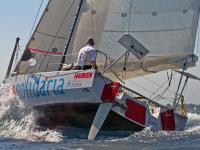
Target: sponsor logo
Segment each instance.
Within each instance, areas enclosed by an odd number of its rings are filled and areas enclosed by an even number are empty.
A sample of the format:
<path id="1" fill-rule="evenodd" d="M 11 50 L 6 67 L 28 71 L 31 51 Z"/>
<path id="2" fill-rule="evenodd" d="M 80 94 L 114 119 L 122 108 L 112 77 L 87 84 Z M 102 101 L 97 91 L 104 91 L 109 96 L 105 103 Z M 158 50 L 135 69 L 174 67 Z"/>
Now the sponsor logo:
<path id="1" fill-rule="evenodd" d="M 67 87 L 72 88 L 77 88 L 82 86 L 82 83 L 77 81 L 78 80 L 69 80 L 66 85 Z"/>
<path id="2" fill-rule="evenodd" d="M 92 78 L 93 74 L 93 72 L 87 72 L 85 73 L 77 73 L 74 75 L 74 79 L 79 79 L 88 78 Z"/>
<path id="3" fill-rule="evenodd" d="M 41 76 L 37 76 L 37 80 L 28 76 L 24 83 L 20 83 L 16 85 L 16 92 L 19 97 L 26 98 L 30 98 L 44 96 L 57 95 L 61 95 L 65 94 L 64 89 L 64 85 L 65 83 L 64 78 L 59 78 L 47 80 L 41 79 Z"/>

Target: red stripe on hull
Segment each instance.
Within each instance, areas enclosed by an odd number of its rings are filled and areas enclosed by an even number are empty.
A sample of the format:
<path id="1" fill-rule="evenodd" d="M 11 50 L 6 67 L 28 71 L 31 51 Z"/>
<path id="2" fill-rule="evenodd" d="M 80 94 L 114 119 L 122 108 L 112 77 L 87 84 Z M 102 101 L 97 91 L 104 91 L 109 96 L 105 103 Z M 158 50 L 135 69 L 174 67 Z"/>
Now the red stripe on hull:
<path id="1" fill-rule="evenodd" d="M 174 111 L 172 110 L 168 110 L 166 111 L 161 113 L 160 116 L 161 114 L 162 129 L 168 131 L 174 131 L 175 130 L 175 126 Z"/>
<path id="2" fill-rule="evenodd" d="M 126 102 L 126 104 L 128 108 L 125 113 L 125 116 L 130 119 L 134 121 L 143 125 L 145 125 L 146 113 L 146 108 L 142 105 L 133 101 L 134 100 L 127 99 Z"/>
<path id="3" fill-rule="evenodd" d="M 110 84 L 105 84 L 101 98 L 102 101 L 107 102 L 112 102 L 112 104 L 115 100 L 115 98 L 118 92 L 120 84 L 118 82 L 114 82 Z"/>

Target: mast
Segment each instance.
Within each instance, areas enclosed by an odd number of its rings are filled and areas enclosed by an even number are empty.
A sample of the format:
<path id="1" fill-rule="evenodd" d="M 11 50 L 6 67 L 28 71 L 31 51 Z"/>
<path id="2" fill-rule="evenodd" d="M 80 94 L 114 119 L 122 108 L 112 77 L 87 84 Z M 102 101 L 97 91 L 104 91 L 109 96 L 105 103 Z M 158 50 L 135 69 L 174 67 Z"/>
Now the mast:
<path id="1" fill-rule="evenodd" d="M 13 63 L 15 55 L 17 48 L 17 47 L 19 43 L 20 38 L 18 37 L 17 36 L 15 44 L 12 55 L 10 61 L 7 71 L 5 78 L 9 78 L 8 77 L 12 68 Z"/>
<path id="2" fill-rule="evenodd" d="M 67 42 L 66 43 L 66 44 L 63 56 L 61 61 L 59 70 L 61 70 L 62 66 L 62 65 L 65 61 L 66 55 L 70 44 L 73 33 L 75 29 L 76 23 L 77 23 L 81 8 L 83 4 L 83 0 L 80 0 L 79 6 L 76 14 L 75 17 L 74 23 L 73 23 L 71 31 Z"/>

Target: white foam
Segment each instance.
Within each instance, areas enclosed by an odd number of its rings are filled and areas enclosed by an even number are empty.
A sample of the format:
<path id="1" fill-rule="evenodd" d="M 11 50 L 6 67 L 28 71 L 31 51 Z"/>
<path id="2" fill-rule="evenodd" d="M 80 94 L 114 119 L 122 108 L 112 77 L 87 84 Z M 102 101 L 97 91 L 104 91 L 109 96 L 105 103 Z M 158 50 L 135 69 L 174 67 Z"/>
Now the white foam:
<path id="1" fill-rule="evenodd" d="M 200 121 L 200 115 L 199 115 L 195 113 L 188 113 L 188 121 Z"/>
<path id="2" fill-rule="evenodd" d="M 15 96 L 12 92 L 11 86 L 9 85 L 1 84 L 0 87 L 0 120 L 1 118 L 0 127 L 0 136 L 9 138 L 22 139 L 28 140 L 31 141 L 42 141 L 57 142 L 62 141 L 63 138 L 62 134 L 58 132 L 53 130 L 39 131 L 37 130 L 36 123 L 36 119 L 42 115 L 36 112 L 36 111 L 24 109 L 23 105 L 19 99 L 15 97 Z"/>
<path id="3" fill-rule="evenodd" d="M 154 132 L 149 128 L 144 128 L 141 132 L 137 132 L 127 138 L 129 139 L 133 139 L 137 138 L 141 139 L 145 139 L 146 143 L 149 139 L 151 142 L 155 139 L 153 138 L 161 138 L 168 139 L 166 138 L 170 137 L 170 139 L 178 139 L 185 136 L 192 135 L 199 135 L 200 133 L 200 115 L 199 115 L 195 113 L 188 113 L 188 122 L 186 126 L 186 130 L 184 131 L 160 131 Z"/>

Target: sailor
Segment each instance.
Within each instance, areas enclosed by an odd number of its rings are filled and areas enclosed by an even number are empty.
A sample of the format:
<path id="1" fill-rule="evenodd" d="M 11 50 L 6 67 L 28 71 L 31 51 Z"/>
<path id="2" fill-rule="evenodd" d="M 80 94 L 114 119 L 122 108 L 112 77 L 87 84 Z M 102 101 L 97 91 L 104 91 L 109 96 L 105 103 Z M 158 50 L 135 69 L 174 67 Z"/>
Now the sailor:
<path id="1" fill-rule="evenodd" d="M 87 43 L 88 44 L 84 47 L 80 49 L 78 56 L 77 64 L 74 69 L 78 69 L 76 70 L 83 69 L 89 69 L 93 68 L 97 69 L 96 64 L 96 55 L 97 55 L 96 51 L 94 47 L 95 43 L 93 38 L 91 36 L 89 39 L 88 37 Z"/>

